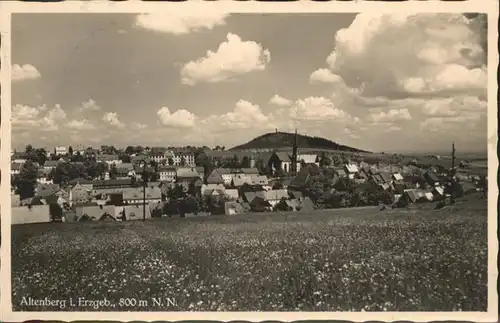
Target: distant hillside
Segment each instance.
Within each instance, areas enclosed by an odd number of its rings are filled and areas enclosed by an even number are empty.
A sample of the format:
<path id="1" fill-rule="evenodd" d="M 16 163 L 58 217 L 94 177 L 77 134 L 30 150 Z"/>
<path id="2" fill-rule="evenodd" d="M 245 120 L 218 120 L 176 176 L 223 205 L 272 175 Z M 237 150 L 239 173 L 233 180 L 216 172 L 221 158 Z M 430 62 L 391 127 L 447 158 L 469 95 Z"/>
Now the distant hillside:
<path id="1" fill-rule="evenodd" d="M 242 145 L 231 148 L 230 150 L 248 150 L 271 149 L 289 148 L 293 146 L 295 134 L 294 133 L 278 132 L 272 132 L 260 136 Z M 298 144 L 299 148 L 320 149 L 336 150 L 350 152 L 366 152 L 366 151 L 343 145 L 337 143 L 327 139 L 319 137 L 314 137 L 298 134 Z"/>

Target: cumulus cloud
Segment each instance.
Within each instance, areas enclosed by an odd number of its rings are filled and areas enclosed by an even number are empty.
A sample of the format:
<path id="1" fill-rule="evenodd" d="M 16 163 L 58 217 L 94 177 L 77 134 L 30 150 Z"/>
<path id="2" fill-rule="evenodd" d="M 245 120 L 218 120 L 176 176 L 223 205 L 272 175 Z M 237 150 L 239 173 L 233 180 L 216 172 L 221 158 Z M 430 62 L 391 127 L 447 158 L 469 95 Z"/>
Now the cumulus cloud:
<path id="1" fill-rule="evenodd" d="M 192 113 L 184 109 L 178 110 L 173 113 L 171 113 L 168 107 L 165 106 L 157 111 L 157 115 L 159 118 L 161 124 L 167 126 L 175 128 L 192 128 L 195 124 L 196 116 Z"/>
<path id="2" fill-rule="evenodd" d="M 290 116 L 295 119 L 301 120 L 318 121 L 325 121 L 329 119 L 334 120 L 358 122 L 360 118 L 354 117 L 354 118 L 348 113 L 342 110 L 335 108 L 331 100 L 323 97 L 309 97 L 304 99 L 300 99 L 296 101 L 290 111 Z"/>
<path id="3" fill-rule="evenodd" d="M 101 110 L 101 107 L 91 98 L 84 102 L 83 102 L 79 108 L 79 111 L 83 112 L 88 111 L 97 111 Z"/>
<path id="4" fill-rule="evenodd" d="M 41 110 L 40 108 L 35 108 L 25 105 L 17 104 L 13 106 L 12 111 L 12 119 L 32 119 L 36 118 L 39 114 Z"/>
<path id="5" fill-rule="evenodd" d="M 310 82 L 313 83 L 330 83 L 343 82 L 342 78 L 339 76 L 335 74 L 330 70 L 325 68 L 321 68 L 313 72 L 310 76 Z"/>
<path id="6" fill-rule="evenodd" d="M 208 126 L 214 132 L 222 132 L 230 130 L 240 130 L 254 128 L 263 128 L 270 127 L 270 117 L 264 114 L 261 109 L 260 106 L 245 100 L 239 100 L 233 110 L 227 113 L 220 115 L 212 115 L 201 122 L 206 127 Z"/>
<path id="7" fill-rule="evenodd" d="M 85 130 L 94 130 L 95 128 L 95 126 L 88 121 L 90 120 L 84 119 L 80 120 L 72 120 L 67 123 L 67 127 L 73 130 L 78 130 L 76 131 Z"/>
<path id="8" fill-rule="evenodd" d="M 372 112 L 370 116 L 372 121 L 375 123 L 391 123 L 400 121 L 411 120 L 412 118 L 408 110 L 409 109 L 403 108 L 405 109 L 391 109 L 387 111 L 376 111 Z"/>
<path id="9" fill-rule="evenodd" d="M 120 121 L 119 118 L 118 114 L 115 112 L 107 112 L 109 113 L 105 113 L 102 119 L 104 122 L 114 127 L 119 128 L 124 128 L 125 126 L 125 124 Z"/>
<path id="10" fill-rule="evenodd" d="M 12 80 L 13 82 L 25 80 L 30 80 L 37 79 L 41 77 L 40 73 L 35 66 L 34 66 L 30 64 L 21 65 L 15 64 L 13 65 L 12 66 L 11 74 Z"/>
<path id="11" fill-rule="evenodd" d="M 57 103 L 53 109 L 49 109 L 44 105 L 35 108 L 25 105 L 17 104 L 12 107 L 12 125 L 14 129 L 31 129 L 35 130 L 38 129 L 44 131 L 54 131 L 59 129 L 58 125 L 66 119 L 67 115 Z"/>
<path id="12" fill-rule="evenodd" d="M 337 32 L 335 50 L 327 57 L 327 62 L 332 72 L 341 76 L 352 87 L 363 88 L 363 94 L 370 96 L 383 96 L 394 97 L 403 93 L 408 95 L 423 94 L 436 94 L 442 92 L 467 91 L 486 88 L 486 69 L 485 62 L 486 54 L 481 43 L 483 37 L 477 31 L 476 22 L 458 14 L 385 14 L 358 14 L 350 26 Z"/>
<path id="13" fill-rule="evenodd" d="M 264 70 L 269 62 L 271 58 L 269 50 L 263 48 L 262 45 L 253 41 L 243 41 L 238 35 L 227 33 L 227 40 L 219 45 L 218 49 L 214 52 L 209 50 L 206 56 L 189 62 L 182 67 L 181 72 L 181 80 L 183 84 L 192 85 L 199 83 L 214 83 L 228 80 L 249 72 Z"/>
<path id="14" fill-rule="evenodd" d="M 131 124 L 132 128 L 132 129 L 137 130 L 141 130 L 147 128 L 147 125 L 140 123 L 134 122 Z"/>
<path id="15" fill-rule="evenodd" d="M 294 103 L 290 100 L 280 96 L 281 95 L 276 94 L 270 99 L 269 104 L 271 104 L 279 106 L 289 106 L 293 104 Z"/>
<path id="16" fill-rule="evenodd" d="M 197 32 L 203 30 L 210 30 L 217 26 L 225 24 L 225 20 L 228 16 L 228 14 L 214 10 L 196 10 L 182 11 L 180 10 L 167 13 L 161 13 L 141 14 L 136 17 L 135 24 L 138 27 L 158 32 L 168 33 L 177 35 L 186 34 L 192 32 Z"/>

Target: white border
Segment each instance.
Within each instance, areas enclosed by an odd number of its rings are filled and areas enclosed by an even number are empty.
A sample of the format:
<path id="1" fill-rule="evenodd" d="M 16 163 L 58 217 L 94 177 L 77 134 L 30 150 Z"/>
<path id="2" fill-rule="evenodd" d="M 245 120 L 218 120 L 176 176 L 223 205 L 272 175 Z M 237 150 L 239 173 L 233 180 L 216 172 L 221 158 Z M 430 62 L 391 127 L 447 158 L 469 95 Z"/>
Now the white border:
<path id="1" fill-rule="evenodd" d="M 498 274 L 496 262 L 498 250 L 497 229 L 497 207 L 498 187 L 496 182 L 498 165 L 496 146 L 488 146 L 488 174 L 489 178 L 488 221 L 489 264 L 488 277 L 488 312 L 395 312 L 375 313 L 353 312 L 12 312 L 11 299 L 10 232 L 10 175 L 10 149 L 11 142 L 10 125 L 11 106 L 10 95 L 11 91 L 10 72 L 10 13 L 122 13 L 167 12 L 179 10 L 199 9 L 224 11 L 234 13 L 296 13 L 361 12 L 365 11 L 374 12 L 480 12 L 488 14 L 488 137 L 497 134 L 497 85 L 496 78 L 498 63 L 497 40 L 498 34 L 498 2 L 493 0 L 470 0 L 465 2 L 400 2 L 396 3 L 378 2 L 311 2 L 305 1 L 285 3 L 224 1 L 210 2 L 191 1 L 178 3 L 172 2 L 115 2 L 93 1 L 88 2 L 72 1 L 57 3 L 26 3 L 10 1 L 0 1 L 0 21 L 3 38 L 1 52 L 2 63 L 1 78 L 2 90 L 1 159 L 2 181 L 0 190 L 2 222 L 1 279 L 1 320 L 13 322 L 37 319 L 70 321 L 81 320 L 145 321 L 166 320 L 170 321 L 185 320 L 213 320 L 220 321 L 243 320 L 256 322 L 266 320 L 290 321 L 301 320 L 345 320 L 359 322 L 370 320 L 387 321 L 408 320 L 418 322 L 442 320 L 453 320 L 483 322 L 493 322 L 498 320 L 498 298 L 496 285 Z"/>

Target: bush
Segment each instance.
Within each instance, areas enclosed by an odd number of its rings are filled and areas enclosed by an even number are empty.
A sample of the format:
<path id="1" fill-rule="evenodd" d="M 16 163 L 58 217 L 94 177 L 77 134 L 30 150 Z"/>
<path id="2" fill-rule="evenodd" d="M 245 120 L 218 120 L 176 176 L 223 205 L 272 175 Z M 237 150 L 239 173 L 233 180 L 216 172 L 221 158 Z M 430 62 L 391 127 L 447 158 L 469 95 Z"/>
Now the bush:
<path id="1" fill-rule="evenodd" d="M 51 221 L 54 222 L 62 219 L 63 213 L 63 211 L 60 205 L 56 203 L 52 203 L 50 204 L 49 205 L 49 212 L 51 217 Z"/>

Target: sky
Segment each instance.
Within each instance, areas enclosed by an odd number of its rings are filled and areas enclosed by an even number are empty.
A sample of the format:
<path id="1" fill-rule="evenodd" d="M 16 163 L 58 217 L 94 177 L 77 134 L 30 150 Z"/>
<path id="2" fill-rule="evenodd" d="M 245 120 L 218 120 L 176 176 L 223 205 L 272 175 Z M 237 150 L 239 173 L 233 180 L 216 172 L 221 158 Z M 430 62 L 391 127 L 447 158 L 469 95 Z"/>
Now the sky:
<path id="1" fill-rule="evenodd" d="M 51 149 L 58 145 L 88 146 L 113 145 L 124 148 L 129 145 L 168 146 L 236 146 L 268 132 L 297 130 L 302 134 L 320 136 L 342 144 L 371 151 L 435 151 L 450 150 L 453 141 L 458 151 L 487 151 L 487 106 L 486 29 L 484 17 L 453 14 L 396 14 L 392 15 L 339 13 L 311 14 L 230 14 L 211 12 L 187 12 L 180 14 L 110 14 L 104 13 L 12 14 L 12 148 L 23 149 L 27 144 Z"/>

